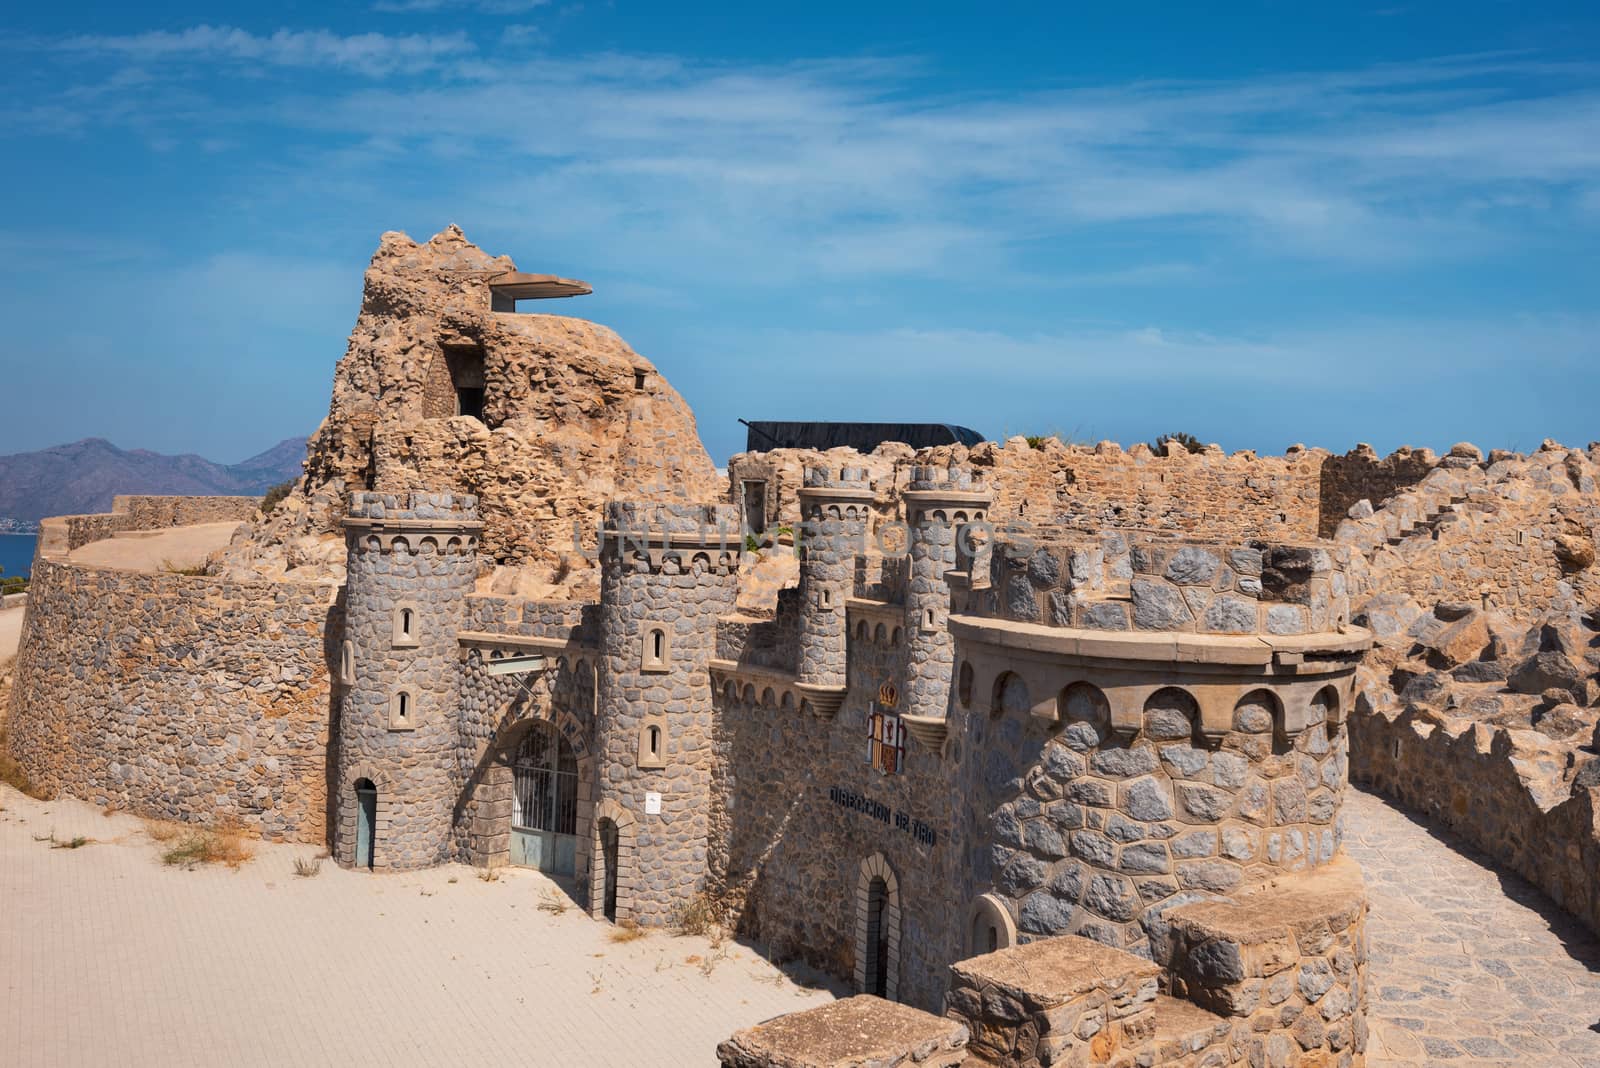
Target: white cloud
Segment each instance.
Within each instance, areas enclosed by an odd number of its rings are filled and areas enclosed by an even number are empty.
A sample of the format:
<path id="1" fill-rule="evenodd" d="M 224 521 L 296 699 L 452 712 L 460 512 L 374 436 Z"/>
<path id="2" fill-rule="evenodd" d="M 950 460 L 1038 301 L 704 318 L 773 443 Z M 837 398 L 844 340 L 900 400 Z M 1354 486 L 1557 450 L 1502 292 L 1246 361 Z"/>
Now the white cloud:
<path id="1" fill-rule="evenodd" d="M 464 33 L 392 35 L 376 33 L 341 35 L 323 30 L 279 30 L 270 34 L 258 34 L 232 27 L 203 25 L 180 31 L 157 31 L 128 35 L 81 35 L 60 40 L 54 47 L 60 51 L 112 56 L 143 64 L 219 61 L 297 68 L 343 68 L 366 75 L 382 75 L 401 70 L 420 71 L 473 52 L 475 47 Z"/>
<path id="2" fill-rule="evenodd" d="M 376 0 L 371 10 L 387 13 L 428 13 L 447 10 L 469 10 L 492 15 L 512 15 L 523 14 L 548 5 L 551 0 Z"/>

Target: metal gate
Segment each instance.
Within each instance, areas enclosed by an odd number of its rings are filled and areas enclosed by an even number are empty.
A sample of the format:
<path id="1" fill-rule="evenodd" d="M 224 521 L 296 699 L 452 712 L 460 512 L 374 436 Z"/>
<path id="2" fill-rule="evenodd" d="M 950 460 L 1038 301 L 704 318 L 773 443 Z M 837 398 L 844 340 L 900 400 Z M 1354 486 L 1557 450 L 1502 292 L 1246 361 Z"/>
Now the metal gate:
<path id="1" fill-rule="evenodd" d="M 573 875 L 576 855 L 577 763 L 571 747 L 551 724 L 535 723 L 520 743 L 513 761 L 514 789 L 510 849 L 510 863 L 539 869 L 550 874 Z"/>

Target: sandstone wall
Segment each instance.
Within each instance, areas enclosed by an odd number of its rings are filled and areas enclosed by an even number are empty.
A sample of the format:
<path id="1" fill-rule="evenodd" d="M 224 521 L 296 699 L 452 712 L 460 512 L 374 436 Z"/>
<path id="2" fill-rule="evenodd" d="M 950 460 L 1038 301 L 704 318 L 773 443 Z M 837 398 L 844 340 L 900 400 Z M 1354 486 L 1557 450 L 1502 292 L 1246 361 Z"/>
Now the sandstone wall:
<path id="1" fill-rule="evenodd" d="M 120 531 L 147 531 L 189 525 L 232 521 L 247 522 L 260 517 L 259 498 L 224 496 L 139 496 L 119 495 L 114 498 L 113 512 L 48 518 L 40 523 L 39 553 L 44 554 L 66 552 L 109 537 Z"/>
<path id="2" fill-rule="evenodd" d="M 1442 824 L 1544 890 L 1556 903 L 1600 934 L 1600 775 L 1594 754 L 1576 753 L 1533 731 L 1512 730 L 1416 709 L 1398 712 L 1358 709 L 1351 719 L 1351 777 Z M 1587 763 L 1586 773 L 1577 773 L 1574 756 Z"/>
<path id="3" fill-rule="evenodd" d="M 1349 519 L 1339 526 L 1335 539 L 1368 555 L 1369 582 L 1355 593 L 1410 596 L 1425 607 L 1444 601 L 1499 611 L 1520 622 L 1532 620 L 1560 601 L 1575 600 L 1579 605 L 1600 606 L 1600 569 L 1595 566 L 1596 542 L 1600 537 L 1600 493 L 1595 456 L 1551 443 L 1529 457 L 1505 456 L 1486 464 L 1475 459 L 1477 450 L 1465 445 L 1415 486 L 1369 516 Z"/>
<path id="4" fill-rule="evenodd" d="M 856 969 L 857 898 L 863 861 L 880 853 L 898 880 L 901 907 L 899 1001 L 936 1010 L 943 994 L 945 965 L 962 955 L 961 932 L 965 907 L 959 873 L 969 862 L 963 821 L 966 808 L 941 757 L 907 737 L 904 774 L 884 775 L 868 765 L 868 708 L 883 682 L 901 683 L 905 650 L 885 627 L 882 638 L 855 639 L 850 643 L 849 692 L 833 720 L 778 701 L 762 700 L 762 684 L 719 690 L 712 826 L 722 829 L 722 853 L 712 856 L 711 888 L 731 910 L 741 931 L 766 941 L 779 957 L 797 957 L 843 978 Z M 896 813 L 935 831 L 932 841 L 897 823 Z"/>
<path id="5" fill-rule="evenodd" d="M 1323 461 L 1320 472 L 1319 537 L 1331 538 L 1353 505 L 1364 499 L 1375 508 L 1380 507 L 1396 494 L 1409 489 L 1422 480 L 1436 465 L 1437 459 L 1430 450 L 1400 449 L 1386 457 L 1381 457 L 1364 443 L 1345 455 L 1329 455 Z"/>
<path id="6" fill-rule="evenodd" d="M 323 842 L 326 828 L 328 729 L 331 716 L 329 628 L 337 632 L 339 609 L 332 586 L 227 582 L 203 577 L 95 569 L 44 559 L 36 562 L 9 712 L 9 746 L 31 780 L 42 787 L 151 816 L 209 824 L 236 823 L 267 838 Z"/>

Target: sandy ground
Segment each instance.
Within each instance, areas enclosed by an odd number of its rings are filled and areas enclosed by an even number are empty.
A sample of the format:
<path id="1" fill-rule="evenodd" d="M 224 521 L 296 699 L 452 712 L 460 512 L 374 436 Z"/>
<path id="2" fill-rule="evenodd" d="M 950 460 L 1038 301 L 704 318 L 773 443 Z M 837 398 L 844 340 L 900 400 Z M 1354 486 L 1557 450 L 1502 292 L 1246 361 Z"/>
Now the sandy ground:
<path id="1" fill-rule="evenodd" d="M 491 883 L 461 865 L 406 876 L 345 872 L 326 860 L 314 878 L 295 877 L 293 860 L 317 855 L 313 847 L 257 844 L 256 857 L 238 870 L 165 868 L 141 821 L 75 801 L 38 802 L 0 785 L 0 1064 L 21 1066 L 86 1064 L 175 1065 L 522 1063 L 541 1065 L 703 1065 L 714 1062 L 715 1044 L 740 1027 L 832 999 L 828 991 L 797 986 L 748 946 L 656 932 L 626 944 L 609 941 L 611 926 L 589 920 L 548 878 L 516 868 Z M 81 835 L 95 840 L 78 849 L 52 848 L 51 833 L 59 843 Z M 561 915 L 539 908 L 547 900 L 570 904 Z"/>
<path id="2" fill-rule="evenodd" d="M 169 568 L 188 568 L 204 563 L 209 554 L 226 546 L 241 524 L 236 521 L 173 528 L 148 535 L 118 536 L 91 543 L 71 552 L 71 560 L 86 565 L 145 571 L 157 571 Z"/>
<path id="3" fill-rule="evenodd" d="M 14 656 L 19 644 L 25 608 L 20 606 L 13 608 L 0 610 L 0 668 L 4 667 Z"/>

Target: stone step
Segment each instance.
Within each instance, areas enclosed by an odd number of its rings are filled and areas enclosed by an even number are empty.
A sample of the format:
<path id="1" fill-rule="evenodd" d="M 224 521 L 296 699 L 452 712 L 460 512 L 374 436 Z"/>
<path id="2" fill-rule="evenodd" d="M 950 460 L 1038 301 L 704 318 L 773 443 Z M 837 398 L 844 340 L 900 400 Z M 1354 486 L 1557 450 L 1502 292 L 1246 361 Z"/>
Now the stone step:
<path id="1" fill-rule="evenodd" d="M 1173 1062 L 1215 1046 L 1227 1046 L 1233 1023 L 1189 1001 L 1158 993 L 1155 1003 L 1156 1032 L 1150 1041 L 1137 1048 L 1137 1052 L 1153 1052 L 1157 1064 Z"/>

